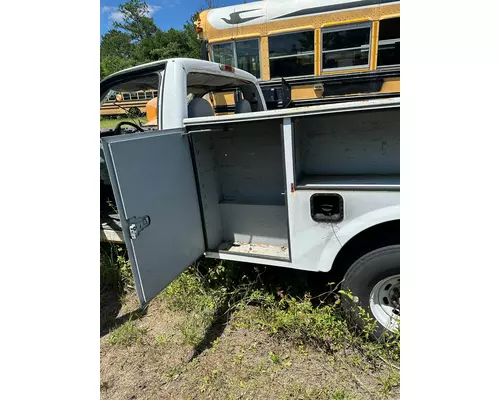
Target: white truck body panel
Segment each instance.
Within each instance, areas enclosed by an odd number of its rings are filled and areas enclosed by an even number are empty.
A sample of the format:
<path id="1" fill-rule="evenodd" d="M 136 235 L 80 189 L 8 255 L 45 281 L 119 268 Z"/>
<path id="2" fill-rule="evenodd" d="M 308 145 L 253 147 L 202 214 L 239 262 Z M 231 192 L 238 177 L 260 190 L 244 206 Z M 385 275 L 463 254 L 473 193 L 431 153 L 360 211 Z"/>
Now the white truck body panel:
<path id="1" fill-rule="evenodd" d="M 340 250 L 354 237 L 372 227 L 399 219 L 399 98 L 360 101 L 308 107 L 199 118 L 187 118 L 186 93 L 187 73 L 194 72 L 235 75 L 254 83 L 255 77 L 242 71 L 222 72 L 217 64 L 194 60 L 167 60 L 160 95 L 160 132 L 103 139 L 107 164 L 110 171 L 125 238 L 133 267 L 141 303 L 145 304 L 196 258 L 200 256 L 312 271 L 329 271 Z M 129 235 L 131 214 L 139 217 L 149 215 L 151 222 L 135 239 Z M 152 146 L 156 137 L 175 144 L 177 150 Z M 139 151 L 131 169 L 126 157 L 134 157 L 135 146 Z M 121 146 L 127 144 L 126 152 Z M 184 155 L 180 160 L 178 151 Z"/>
<path id="2" fill-rule="evenodd" d="M 401 102 L 398 96 L 394 98 L 376 99 L 323 105 L 309 106 L 297 108 L 269 110 L 265 111 L 243 114 L 227 115 L 210 117 L 190 118 L 184 119 L 183 123 L 187 128 L 198 125 L 215 125 L 223 123 L 256 121 L 257 120 L 278 119 L 336 113 L 357 111 L 399 107 Z"/>

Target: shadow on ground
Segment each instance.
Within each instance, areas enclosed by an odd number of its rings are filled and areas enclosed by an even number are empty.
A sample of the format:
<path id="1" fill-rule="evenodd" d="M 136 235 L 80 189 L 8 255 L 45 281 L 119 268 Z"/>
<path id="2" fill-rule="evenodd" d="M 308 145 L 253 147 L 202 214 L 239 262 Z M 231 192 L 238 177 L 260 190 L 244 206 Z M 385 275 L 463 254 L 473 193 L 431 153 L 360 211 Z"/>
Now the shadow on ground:
<path id="1" fill-rule="evenodd" d="M 286 270 L 274 267 L 265 267 L 242 263 L 229 263 L 228 275 L 234 275 L 226 285 L 231 292 L 239 282 L 245 280 L 254 282 L 253 289 L 260 289 L 268 293 L 272 293 L 278 298 L 288 296 L 303 298 L 307 295 L 311 297 L 313 304 L 325 304 L 332 303 L 336 300 L 332 294 L 332 288 L 338 288 L 341 275 L 337 272 L 320 273 L 295 270 Z M 230 308 L 226 301 L 223 307 L 218 310 L 212 324 L 206 331 L 205 336 L 195 348 L 190 362 L 206 350 L 211 348 L 214 341 L 221 337 L 233 314 L 236 310 Z M 209 268 L 213 267 L 210 262 L 202 262 L 201 273 L 206 273 Z M 205 289 L 210 289 L 211 285 L 207 279 Z M 233 304 L 240 299 L 232 298 Z"/>
<path id="2" fill-rule="evenodd" d="M 128 321 L 139 319 L 147 313 L 147 308 L 143 309 L 139 308 L 130 312 L 120 315 L 120 311 L 122 310 L 122 306 L 120 294 L 116 289 L 108 288 L 101 288 L 100 309 L 100 337 L 103 337 L 111 331 L 117 328 Z"/>

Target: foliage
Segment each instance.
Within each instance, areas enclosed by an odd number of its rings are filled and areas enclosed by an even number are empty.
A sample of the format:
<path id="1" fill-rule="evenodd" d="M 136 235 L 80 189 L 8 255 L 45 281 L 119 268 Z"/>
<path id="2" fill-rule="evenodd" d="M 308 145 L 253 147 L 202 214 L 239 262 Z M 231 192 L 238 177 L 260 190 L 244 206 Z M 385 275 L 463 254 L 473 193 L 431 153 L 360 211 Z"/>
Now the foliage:
<path id="1" fill-rule="evenodd" d="M 133 280 L 130 263 L 127 256 L 124 246 L 104 243 L 101 243 L 100 262 L 100 278 L 101 286 L 116 290 L 120 293 L 124 291 L 124 289 L 133 284 Z"/>
<path id="2" fill-rule="evenodd" d="M 305 388 L 298 383 L 294 384 L 279 400 L 297 399 L 306 400 L 355 400 L 356 398 L 343 389 L 338 389 L 334 390 L 327 388 Z"/>
<path id="3" fill-rule="evenodd" d="M 100 128 L 103 129 L 114 129 L 118 123 L 123 122 L 132 122 L 139 125 L 144 124 L 148 122 L 146 117 L 140 117 L 132 118 L 126 115 L 120 115 L 122 116 L 110 117 L 102 117 L 101 115 L 100 122 Z"/>
<path id="4" fill-rule="evenodd" d="M 113 345 L 117 345 L 130 346 L 133 344 L 140 343 L 142 342 L 142 338 L 146 330 L 137 326 L 133 321 L 129 320 L 111 332 L 108 339 L 108 342 Z"/>
<path id="5" fill-rule="evenodd" d="M 138 0 L 129 0 L 126 2 L 118 6 L 119 11 L 123 17 L 123 21 L 121 22 L 115 21 L 113 24 L 115 28 L 124 30 L 130 35 L 133 40 L 141 40 L 152 37 L 160 30 L 155 24 L 153 18 L 149 16 L 149 8 L 146 2 Z"/>
<path id="6" fill-rule="evenodd" d="M 112 29 L 105 34 L 102 38 L 100 48 L 101 57 L 115 57 L 127 60 L 132 59 L 133 55 L 134 47 L 131 35 L 125 32 L 116 29 Z"/>
<path id="7" fill-rule="evenodd" d="M 306 343 L 331 351 L 355 347 L 365 355 L 367 361 L 391 363 L 399 360 L 400 342 L 399 333 L 386 335 L 382 340 L 375 341 L 371 338 L 375 323 L 366 311 L 360 308 L 359 313 L 364 323 L 364 329 L 354 329 L 349 314 L 341 308 L 341 296 L 353 296 L 349 293 L 337 293 L 330 283 L 325 292 L 312 296 L 307 290 L 307 286 L 317 292 L 307 280 L 291 271 L 284 275 L 278 270 L 212 260 L 201 263 L 188 269 L 161 294 L 170 308 L 190 313 L 186 323 L 181 329 L 186 342 L 196 347 L 205 335 L 208 329 L 223 317 L 229 318 L 231 315 L 236 327 L 254 327 L 266 331 L 271 335 L 286 337 L 300 344 Z"/>
<path id="8" fill-rule="evenodd" d="M 156 25 L 153 18 L 149 14 L 149 8 L 146 2 L 138 0 L 129 0 L 118 7 L 123 17 L 123 21 L 114 23 L 114 28 L 101 37 L 100 54 L 101 58 L 100 73 L 101 79 L 122 69 L 141 64 L 162 59 L 178 57 L 199 58 L 200 54 L 200 45 L 195 31 L 194 22 L 198 13 L 194 14 L 181 30 L 171 29 L 163 30 Z"/>
<path id="9" fill-rule="evenodd" d="M 100 69 L 100 73 L 101 79 L 113 73 L 121 70 L 139 64 L 133 60 L 129 60 L 115 56 L 101 56 Z"/>

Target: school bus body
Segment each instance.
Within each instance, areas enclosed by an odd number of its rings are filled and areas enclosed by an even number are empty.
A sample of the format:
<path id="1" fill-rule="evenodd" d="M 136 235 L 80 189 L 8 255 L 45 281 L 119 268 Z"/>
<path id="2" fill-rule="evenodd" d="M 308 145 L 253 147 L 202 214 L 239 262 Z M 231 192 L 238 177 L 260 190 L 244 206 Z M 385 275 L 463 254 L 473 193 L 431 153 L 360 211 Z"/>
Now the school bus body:
<path id="1" fill-rule="evenodd" d="M 121 97 L 121 101 L 117 102 L 116 99 L 116 95 L 111 96 L 110 98 L 101 105 L 100 112 L 100 116 L 116 116 L 125 115 L 131 112 L 131 110 L 139 111 L 142 115 L 147 112 L 147 103 L 157 97 L 157 91 L 140 91 L 138 92 L 126 92 L 120 93 Z"/>
<path id="2" fill-rule="evenodd" d="M 309 55 L 314 54 L 314 67 L 304 75 L 296 75 L 283 77 L 292 85 L 292 100 L 309 105 L 310 101 L 342 96 L 393 95 L 400 93 L 399 50 L 399 36 L 397 40 L 398 62 L 394 65 L 379 65 L 379 44 L 384 47 L 384 37 L 379 41 L 380 26 L 388 20 L 397 21 L 397 35 L 399 35 L 400 2 L 388 0 L 298 0 L 294 1 L 268 0 L 203 11 L 195 25 L 200 38 L 205 40 L 208 47 L 206 55 L 211 61 L 220 62 L 214 54 L 214 49 L 229 43 L 235 43 L 234 59 L 237 59 L 236 43 L 258 40 L 258 57 L 259 69 L 256 76 L 261 80 L 261 87 L 267 100 L 273 100 L 273 96 L 279 97 L 279 85 L 281 78 L 272 72 L 273 37 L 302 32 L 308 32 L 314 42 Z M 324 55 L 330 51 L 324 48 L 325 34 L 352 30 L 358 27 L 369 28 L 369 42 L 364 45 L 369 55 L 366 62 L 359 66 L 351 65 L 344 67 L 326 68 Z M 240 68 L 247 69 L 242 65 L 234 65 Z"/>

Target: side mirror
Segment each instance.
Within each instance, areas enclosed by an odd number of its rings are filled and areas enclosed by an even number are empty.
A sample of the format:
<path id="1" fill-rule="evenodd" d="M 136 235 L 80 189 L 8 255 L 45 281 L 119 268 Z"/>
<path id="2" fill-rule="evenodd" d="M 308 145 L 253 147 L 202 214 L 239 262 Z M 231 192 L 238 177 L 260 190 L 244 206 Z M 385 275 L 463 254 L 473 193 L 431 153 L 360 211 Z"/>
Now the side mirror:
<path id="1" fill-rule="evenodd" d="M 122 102 L 122 98 L 123 99 L 121 94 L 116 94 L 116 99 L 115 101 L 119 103 L 120 102 Z"/>

